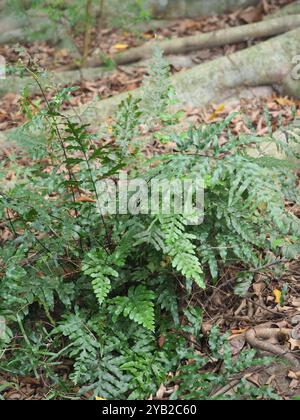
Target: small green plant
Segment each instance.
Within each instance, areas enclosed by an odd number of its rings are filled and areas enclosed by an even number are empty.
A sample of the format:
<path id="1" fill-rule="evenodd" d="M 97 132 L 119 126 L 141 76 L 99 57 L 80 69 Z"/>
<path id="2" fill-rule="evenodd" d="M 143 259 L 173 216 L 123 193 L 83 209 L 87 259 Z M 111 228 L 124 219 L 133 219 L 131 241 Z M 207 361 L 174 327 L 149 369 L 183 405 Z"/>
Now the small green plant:
<path id="1" fill-rule="evenodd" d="M 172 394 L 171 399 L 195 400 L 255 400 L 259 398 L 267 400 L 280 400 L 281 398 L 268 386 L 258 388 L 245 379 L 245 373 L 247 369 L 256 367 L 260 368 L 265 365 L 270 365 L 273 361 L 271 358 L 257 359 L 255 350 L 241 352 L 237 358 L 233 358 L 231 347 L 228 341 L 228 336 L 222 336 L 218 328 L 214 326 L 210 334 L 208 346 L 209 355 L 205 357 L 193 352 L 187 356 L 188 363 L 184 364 L 179 368 L 173 381 L 178 385 L 177 390 Z M 209 364 L 222 365 L 221 370 L 215 373 L 205 369 Z"/>
<path id="2" fill-rule="evenodd" d="M 195 336 L 199 343 L 201 315 L 197 307 L 189 310 L 181 305 L 194 289 L 198 291 L 217 281 L 224 268 L 235 265 L 240 273 L 236 281 L 238 295 L 247 293 L 255 274 L 299 255 L 300 221 L 285 208 L 286 197 L 297 200 L 298 194 L 295 167 L 286 161 L 263 156 L 259 147 L 267 140 L 276 142 L 278 148 L 291 155 L 293 150 L 271 136 L 267 139 L 250 135 L 233 135 L 230 130 L 232 115 L 221 122 L 193 127 L 182 133 L 164 126 L 174 144 L 174 152 L 147 159 L 143 151 L 151 133 L 145 137 L 140 127 L 150 114 L 158 125 L 170 111 L 170 85 L 167 69 L 161 55 L 157 53 L 142 98 L 129 98 L 121 103 L 111 130 L 112 142 L 99 146 L 87 125 L 69 118 L 61 112 L 61 104 L 68 99 L 69 90 L 61 91 L 38 112 L 30 113 L 30 103 L 24 100 L 24 110 L 31 120 L 17 132 L 31 157 L 31 165 L 16 171 L 16 182 L 8 186 L 2 183 L 0 194 L 0 218 L 9 234 L 2 242 L 0 250 L 0 315 L 7 321 L 7 334 L 0 338 L 3 355 L 0 360 L 1 369 L 9 373 L 40 376 L 46 372 L 55 389 L 62 387 L 64 396 L 68 384 L 60 382 L 56 371 L 66 357 L 73 363 L 70 381 L 81 388 L 82 395 L 124 399 L 149 398 L 167 378 L 170 372 L 179 372 L 180 387 L 174 397 L 206 399 L 212 396 L 216 385 L 223 384 L 236 374 L 257 363 L 253 352 L 241 355 L 238 363 L 233 362 L 224 339 L 214 329 L 209 343 L 213 359 L 225 361 L 223 374 L 197 374 L 207 362 L 190 349 L 187 337 Z M 138 177 L 148 183 L 153 179 L 203 179 L 205 191 L 205 215 L 203 223 L 192 225 L 185 214 L 102 214 L 98 207 L 101 200 L 97 186 L 99 181 L 116 179 L 125 169 L 129 179 Z M 244 380 L 238 384 L 237 394 L 274 398 L 264 390 L 254 390 Z M 200 385 L 192 389 L 191 377 Z M 1 164 L 0 173 L 5 176 L 6 167 Z M 164 337 L 164 345 L 158 345 L 159 337 Z M 219 353 L 219 339 L 225 352 Z M 40 87 L 39 78 L 33 74 Z M 147 115 L 147 103 L 151 107 Z"/>
<path id="3" fill-rule="evenodd" d="M 118 13 L 114 13 L 111 19 L 111 23 L 118 28 L 121 28 L 128 31 L 138 34 L 141 32 L 142 25 L 150 21 L 151 15 L 147 7 L 147 0 L 128 0 L 120 4 L 117 1 Z M 121 7 L 121 9 L 118 8 Z"/>

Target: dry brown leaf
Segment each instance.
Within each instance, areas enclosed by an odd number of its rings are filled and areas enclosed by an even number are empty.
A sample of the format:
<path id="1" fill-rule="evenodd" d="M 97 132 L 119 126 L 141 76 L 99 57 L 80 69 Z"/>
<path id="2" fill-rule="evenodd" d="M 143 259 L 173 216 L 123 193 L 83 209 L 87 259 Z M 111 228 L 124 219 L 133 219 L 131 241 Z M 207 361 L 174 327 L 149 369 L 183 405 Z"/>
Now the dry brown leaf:
<path id="1" fill-rule="evenodd" d="M 300 298 L 292 298 L 292 306 L 296 307 L 300 307 Z"/>
<path id="2" fill-rule="evenodd" d="M 296 340 L 292 338 L 289 341 L 289 342 L 291 345 L 291 349 L 292 351 L 299 350 L 300 350 L 300 340 Z"/>
<path id="3" fill-rule="evenodd" d="M 289 387 L 291 388 L 289 389 L 297 389 L 299 385 L 299 380 L 292 380 Z"/>
<path id="4" fill-rule="evenodd" d="M 244 335 L 240 335 L 235 337 L 230 340 L 229 341 L 232 351 L 233 356 L 235 356 L 239 354 L 245 346 L 246 340 Z"/>
<path id="5" fill-rule="evenodd" d="M 162 400 L 167 390 L 165 386 L 163 385 L 165 384 L 161 384 L 161 385 L 158 390 L 156 394 L 156 397 L 158 400 Z"/>
<path id="6" fill-rule="evenodd" d="M 253 23 L 262 20 L 263 14 L 263 10 L 262 5 L 257 6 L 259 7 L 250 7 L 246 9 L 239 13 L 238 17 L 242 20 L 247 23 Z"/>
<path id="7" fill-rule="evenodd" d="M 250 373 L 251 374 L 246 374 L 244 377 L 244 379 L 248 379 L 246 380 L 252 383 L 256 386 L 260 388 L 261 386 L 260 378 L 258 374 L 254 374 Z"/>
<path id="8" fill-rule="evenodd" d="M 271 375 L 273 376 L 270 376 L 266 383 L 266 385 L 272 385 L 272 384 L 276 379 L 276 375 Z"/>
<path id="9" fill-rule="evenodd" d="M 163 347 L 165 343 L 165 337 L 162 335 L 161 335 L 158 340 L 158 344 L 159 348 L 163 348 Z"/>
<path id="10" fill-rule="evenodd" d="M 231 333 L 234 335 L 228 339 L 233 339 L 236 335 L 240 335 L 245 333 L 248 329 L 246 327 L 245 329 L 233 330 L 231 330 Z"/>
<path id="11" fill-rule="evenodd" d="M 298 325 L 294 328 L 293 327 L 292 334 L 292 338 L 296 340 L 300 340 L 300 324 Z"/>
<path id="12" fill-rule="evenodd" d="M 91 198 L 92 197 L 84 196 L 80 196 L 82 197 L 78 197 L 76 200 L 77 203 L 86 203 L 84 202 L 91 203 L 96 203 L 96 200 Z"/>
<path id="13" fill-rule="evenodd" d="M 288 378 L 291 379 L 296 379 L 296 380 L 300 379 L 300 371 L 297 372 L 291 371 L 288 374 Z"/>
<path id="14" fill-rule="evenodd" d="M 254 283 L 253 286 L 254 293 L 259 297 L 261 295 L 264 290 L 266 286 L 264 282 L 262 281 L 261 281 Z"/>
<path id="15" fill-rule="evenodd" d="M 287 97 L 277 97 L 273 99 L 280 105 L 283 106 L 287 106 L 291 107 L 295 105 L 295 101 L 292 100 Z"/>

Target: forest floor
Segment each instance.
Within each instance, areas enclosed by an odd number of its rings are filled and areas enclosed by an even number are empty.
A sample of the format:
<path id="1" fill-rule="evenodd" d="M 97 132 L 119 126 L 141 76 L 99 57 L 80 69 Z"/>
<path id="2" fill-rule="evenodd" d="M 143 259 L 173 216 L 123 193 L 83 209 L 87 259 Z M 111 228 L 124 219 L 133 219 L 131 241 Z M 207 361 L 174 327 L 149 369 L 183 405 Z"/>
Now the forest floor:
<path id="1" fill-rule="evenodd" d="M 218 325 L 223 333 L 230 332 L 230 342 L 235 356 L 251 345 L 247 339 L 247 331 L 252 327 L 261 329 L 292 328 L 300 323 L 300 261 L 294 261 L 284 273 L 278 271 L 278 277 L 270 276 L 267 280 L 258 275 L 246 299 L 235 296 L 232 292 L 232 285 L 237 276 L 236 267 L 229 267 L 217 284 L 191 296 L 191 304 L 200 305 L 204 313 L 203 334 L 204 338 L 213 325 Z M 190 35 L 261 20 L 265 11 L 253 9 L 205 19 L 189 19 L 174 21 L 164 28 L 142 32 L 137 35 L 114 29 L 104 29 L 93 33 L 93 51 L 96 55 L 100 44 L 102 51 L 111 54 L 119 49 L 136 46 L 154 37 L 165 38 Z M 288 125 L 296 115 L 300 117 L 300 102 L 294 99 L 280 96 L 275 90 L 267 95 L 253 95 L 250 90 L 249 97 L 244 99 L 233 99 L 221 105 L 213 103 L 204 108 L 185 109 L 187 123 L 199 124 L 217 121 L 232 112 L 237 111 L 246 114 L 255 127 L 258 135 L 266 134 L 269 129 L 263 114 L 268 109 L 273 129 L 278 129 L 280 114 L 284 125 Z M 78 88 L 72 95 L 70 102 L 72 106 L 84 104 L 96 97 L 105 98 L 139 87 L 146 73 L 146 67 L 144 63 L 129 67 L 120 66 L 98 80 L 92 81 L 83 80 L 77 84 Z M 272 386 L 284 400 L 300 394 L 300 372 L 278 361 L 271 366 L 250 370 L 246 373 L 247 379 L 257 386 L 266 384 Z M 46 378 L 39 380 L 29 377 L 14 377 L 0 373 L 0 386 L 9 383 L 3 394 L 5 399 L 12 400 L 46 399 L 51 387 Z M 58 50 L 46 42 L 35 42 L 23 46 L 27 55 L 34 58 L 40 66 L 49 70 L 58 70 L 63 66 L 69 65 L 72 59 L 66 49 Z M 176 73 L 192 66 L 245 48 L 245 42 L 232 46 L 204 50 L 181 57 L 171 57 L 172 72 Z M 8 93 L 0 99 L 0 131 L 13 128 L 25 122 L 25 118 L 20 109 L 20 95 Z M 300 347 L 300 331 L 296 336 L 287 342 L 283 336 L 281 347 L 298 354 Z M 19 58 L 16 49 L 10 46 L 0 46 L 0 54 L 5 55 L 12 64 Z M 238 132 L 249 131 L 243 117 L 237 117 L 232 124 L 233 131 Z M 171 392 L 162 386 L 156 394 L 148 398 L 167 399 Z M 278 0 L 270 5 L 269 13 L 290 2 L 285 0 Z M 32 106 L 40 106 L 44 103 L 42 96 L 37 94 L 32 96 Z M 1 151 L 0 158 L 5 159 L 12 151 L 8 146 Z M 75 34 L 76 43 L 79 49 L 82 44 L 82 36 Z M 300 217 L 300 207 L 294 207 L 289 209 Z M 7 182 L 13 181 L 14 172 L 8 172 Z M 4 238 L 7 233 L 0 224 L 0 236 Z M 276 343 L 276 337 L 271 337 L 265 342 Z M 28 161 L 21 159 L 19 165 L 27 165 Z M 288 291 L 284 293 L 287 281 L 289 285 Z M 234 383 L 228 385 L 234 387 Z"/>

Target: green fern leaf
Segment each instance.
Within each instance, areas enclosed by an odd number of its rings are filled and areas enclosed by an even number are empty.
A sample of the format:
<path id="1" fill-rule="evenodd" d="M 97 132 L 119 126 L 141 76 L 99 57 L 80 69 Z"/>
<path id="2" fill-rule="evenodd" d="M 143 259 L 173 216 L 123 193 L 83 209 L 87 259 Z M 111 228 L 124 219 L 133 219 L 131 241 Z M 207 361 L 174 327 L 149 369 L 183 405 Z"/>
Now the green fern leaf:
<path id="1" fill-rule="evenodd" d="M 111 289 L 111 277 L 117 278 L 119 273 L 109 266 L 110 259 L 103 250 L 97 250 L 88 254 L 85 259 L 82 269 L 83 273 L 87 276 L 91 278 L 92 282 L 93 289 L 100 306 L 108 295 Z"/>
<path id="2" fill-rule="evenodd" d="M 119 315 L 123 314 L 123 316 L 127 317 L 138 324 L 151 331 L 154 331 L 155 326 L 154 319 L 154 306 L 153 301 L 155 297 L 155 293 L 149 290 L 143 285 L 140 285 L 136 287 L 131 287 L 128 292 L 128 296 L 119 296 L 115 298 L 110 301 L 111 305 L 110 310 L 112 314 L 115 322 Z"/>

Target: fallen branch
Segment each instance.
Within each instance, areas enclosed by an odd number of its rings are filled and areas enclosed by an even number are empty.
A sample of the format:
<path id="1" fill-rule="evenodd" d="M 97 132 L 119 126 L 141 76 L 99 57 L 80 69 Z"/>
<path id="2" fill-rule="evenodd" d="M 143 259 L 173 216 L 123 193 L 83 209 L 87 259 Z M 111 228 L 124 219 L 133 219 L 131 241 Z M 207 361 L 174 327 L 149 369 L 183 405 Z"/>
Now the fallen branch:
<path id="1" fill-rule="evenodd" d="M 284 328 L 252 328 L 246 332 L 245 337 L 247 342 L 251 347 L 265 352 L 269 354 L 282 357 L 288 361 L 294 366 L 298 368 L 300 367 L 300 363 L 298 359 L 292 354 L 281 347 L 280 344 L 272 344 L 266 340 L 274 339 L 279 342 L 283 339 L 281 338 L 291 337 L 292 330 Z"/>
<path id="2" fill-rule="evenodd" d="M 150 42 L 142 46 L 130 49 L 121 53 L 118 53 L 112 56 L 113 61 L 118 65 L 131 63 L 150 58 L 153 54 L 153 47 L 158 46 L 163 50 L 166 55 L 185 53 L 202 49 L 211 48 L 257 39 L 270 37 L 284 33 L 294 29 L 300 27 L 300 15 L 291 15 L 257 23 L 219 30 L 198 35 L 161 41 Z M 87 61 L 87 67 L 93 67 L 104 64 L 102 59 L 95 58 Z M 76 65 L 66 68 L 76 68 Z"/>

